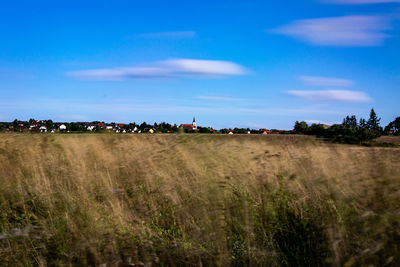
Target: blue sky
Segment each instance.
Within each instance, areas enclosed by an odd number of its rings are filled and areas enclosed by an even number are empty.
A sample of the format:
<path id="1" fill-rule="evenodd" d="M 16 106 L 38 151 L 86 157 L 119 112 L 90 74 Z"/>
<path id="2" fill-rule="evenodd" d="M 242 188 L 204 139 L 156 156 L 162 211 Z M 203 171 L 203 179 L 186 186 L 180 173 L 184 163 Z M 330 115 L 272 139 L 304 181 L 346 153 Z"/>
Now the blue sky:
<path id="1" fill-rule="evenodd" d="M 274 128 L 291 129 L 295 120 L 329 123 L 340 122 L 344 116 L 353 114 L 367 118 L 373 106 L 385 125 L 399 115 L 400 83 L 400 0 L 384 0 L 230 1 L 133 1 L 123 0 L 103 1 L 5 1 L 0 3 L 0 121 L 35 118 L 62 121 L 154 122 L 187 123 L 195 116 L 199 125 L 218 128 L 227 127 Z"/>

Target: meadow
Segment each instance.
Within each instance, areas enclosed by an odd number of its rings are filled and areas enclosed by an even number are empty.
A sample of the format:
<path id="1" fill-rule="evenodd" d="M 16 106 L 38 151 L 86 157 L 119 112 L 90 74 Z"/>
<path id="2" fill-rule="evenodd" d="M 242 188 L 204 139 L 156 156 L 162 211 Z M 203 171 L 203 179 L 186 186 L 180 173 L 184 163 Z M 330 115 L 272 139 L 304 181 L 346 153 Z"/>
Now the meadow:
<path id="1" fill-rule="evenodd" d="M 74 134 L 9 134 L 0 134 L 0 262 L 2 266 L 328 266 L 393 266 L 400 263 L 400 147 L 368 147 L 328 143 L 310 136 L 292 135 L 214 135 L 180 134 L 162 135 Z"/>

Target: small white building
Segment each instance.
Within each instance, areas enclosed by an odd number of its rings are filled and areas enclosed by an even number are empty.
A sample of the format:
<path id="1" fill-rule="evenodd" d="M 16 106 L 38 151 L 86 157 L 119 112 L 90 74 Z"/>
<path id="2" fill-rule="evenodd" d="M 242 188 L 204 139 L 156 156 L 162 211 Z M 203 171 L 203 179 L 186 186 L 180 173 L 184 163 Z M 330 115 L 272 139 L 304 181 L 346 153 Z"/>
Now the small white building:
<path id="1" fill-rule="evenodd" d="M 61 131 L 65 131 L 67 129 L 66 125 L 62 124 L 59 126 L 59 130 Z"/>
<path id="2" fill-rule="evenodd" d="M 87 126 L 87 130 L 90 131 L 91 131 L 95 130 L 96 126 L 92 125 L 88 125 L 90 126 Z"/>

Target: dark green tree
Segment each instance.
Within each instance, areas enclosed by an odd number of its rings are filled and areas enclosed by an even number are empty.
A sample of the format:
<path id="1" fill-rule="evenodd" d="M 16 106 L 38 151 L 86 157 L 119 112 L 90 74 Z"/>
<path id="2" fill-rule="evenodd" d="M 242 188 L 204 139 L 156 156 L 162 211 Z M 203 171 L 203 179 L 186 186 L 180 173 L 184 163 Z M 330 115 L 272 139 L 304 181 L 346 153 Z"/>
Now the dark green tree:
<path id="1" fill-rule="evenodd" d="M 352 128 L 357 128 L 357 120 L 355 115 L 351 115 L 353 116 L 346 116 L 346 118 L 344 119 L 342 124 L 347 127 Z"/>
<path id="2" fill-rule="evenodd" d="M 314 135 L 319 136 L 323 136 L 325 132 L 325 130 L 322 124 L 318 124 L 314 123 L 310 126 L 309 131 L 311 135 Z"/>
<path id="3" fill-rule="evenodd" d="M 379 124 L 380 124 L 380 122 L 381 118 L 378 118 L 373 108 L 372 107 L 370 114 L 370 116 L 366 124 L 366 126 L 369 130 L 382 131 L 382 129 Z"/>
<path id="4" fill-rule="evenodd" d="M 302 122 L 296 121 L 295 123 L 294 130 L 296 133 L 297 134 L 307 134 L 309 131 L 309 127 L 305 121 L 300 121 Z"/>
<path id="5" fill-rule="evenodd" d="M 151 128 L 153 126 L 151 125 L 150 125 L 145 122 L 144 122 L 139 126 L 141 127 L 139 127 L 142 131 L 147 128 Z"/>
<path id="6" fill-rule="evenodd" d="M 394 121 L 390 122 L 385 128 L 385 133 L 388 134 L 389 134 L 391 131 L 393 135 L 400 135 L 400 117 L 397 117 Z"/>
<path id="7" fill-rule="evenodd" d="M 210 133 L 210 130 L 212 129 L 205 127 L 198 127 L 199 133 Z"/>
<path id="8" fill-rule="evenodd" d="M 54 124 L 52 120 L 47 120 L 45 124 L 46 124 L 47 130 L 50 131 L 54 128 Z"/>
<path id="9" fill-rule="evenodd" d="M 362 118 L 360 118 L 359 124 L 359 128 L 362 129 L 366 128 L 366 120 Z"/>

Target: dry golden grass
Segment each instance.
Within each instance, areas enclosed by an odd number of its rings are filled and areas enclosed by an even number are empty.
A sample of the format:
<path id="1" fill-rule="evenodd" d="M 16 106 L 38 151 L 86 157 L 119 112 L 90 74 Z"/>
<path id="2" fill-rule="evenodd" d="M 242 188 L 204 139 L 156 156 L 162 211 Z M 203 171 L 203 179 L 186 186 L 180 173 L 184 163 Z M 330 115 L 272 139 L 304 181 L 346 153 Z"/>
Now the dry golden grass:
<path id="1" fill-rule="evenodd" d="M 391 143 L 396 145 L 400 145 L 400 136 L 383 136 L 381 137 L 376 140 L 378 144 L 379 143 Z"/>
<path id="2" fill-rule="evenodd" d="M 56 135 L 45 134 L 0 134 L 0 262 L 8 266 L 63 265 L 99 265 L 105 263 L 109 266 L 136 264 L 161 265 L 250 265 L 334 265 L 390 265 L 400 262 L 400 149 L 356 146 L 325 143 L 306 136 L 150 135 L 81 134 Z"/>

